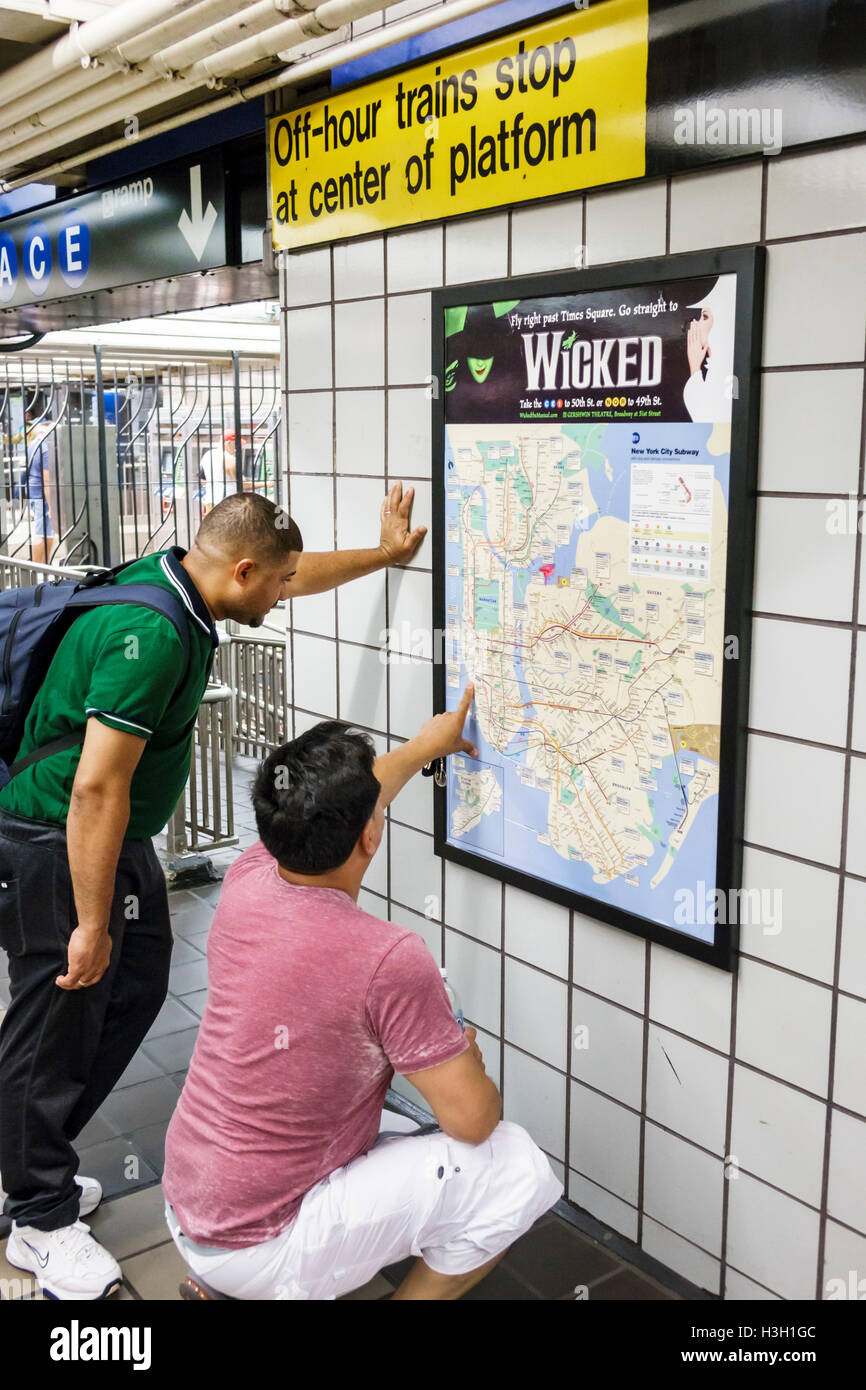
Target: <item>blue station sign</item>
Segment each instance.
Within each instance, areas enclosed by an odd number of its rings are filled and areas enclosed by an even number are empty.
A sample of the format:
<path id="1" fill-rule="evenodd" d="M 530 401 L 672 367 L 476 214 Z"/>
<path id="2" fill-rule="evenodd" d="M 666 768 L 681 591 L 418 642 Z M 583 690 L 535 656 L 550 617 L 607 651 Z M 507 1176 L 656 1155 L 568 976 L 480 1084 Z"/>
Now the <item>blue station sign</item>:
<path id="1" fill-rule="evenodd" d="M 202 152 L 20 214 L 0 220 L 0 309 L 220 267 L 227 263 L 225 175 L 221 150 Z"/>

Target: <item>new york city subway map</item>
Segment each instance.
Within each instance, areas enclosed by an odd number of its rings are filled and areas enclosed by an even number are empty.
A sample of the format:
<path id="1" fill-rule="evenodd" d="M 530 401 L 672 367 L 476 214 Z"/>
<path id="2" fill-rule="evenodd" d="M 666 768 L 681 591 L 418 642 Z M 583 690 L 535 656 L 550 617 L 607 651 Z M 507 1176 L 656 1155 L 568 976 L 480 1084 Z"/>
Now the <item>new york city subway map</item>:
<path id="1" fill-rule="evenodd" d="M 684 881 L 715 883 L 728 505 L 729 423 L 689 415 L 725 415 L 724 403 L 707 406 L 706 373 L 693 383 L 703 403 L 681 407 L 687 370 L 679 370 L 675 398 L 663 382 L 619 388 L 608 356 L 600 387 L 573 387 L 580 358 L 572 357 L 566 372 L 554 376 L 555 334 L 572 347 L 579 341 L 561 319 L 543 335 L 519 332 L 531 318 L 510 309 L 521 402 L 509 423 L 445 419 L 445 635 L 446 705 L 453 708 L 467 679 L 476 685 L 472 736 L 480 758 L 457 755 L 448 760 L 447 833 L 449 844 L 661 923 L 673 923 L 675 888 Z M 502 347 L 490 333 L 466 344 L 466 401 L 473 383 L 487 387 Z M 631 322 L 628 333 L 664 338 Z M 713 928 L 691 925 L 692 934 L 710 936 Z M 639 372 L 641 348 L 634 348 L 630 360 Z M 661 359 L 649 374 L 664 376 Z M 499 312 L 500 331 L 510 314 Z"/>

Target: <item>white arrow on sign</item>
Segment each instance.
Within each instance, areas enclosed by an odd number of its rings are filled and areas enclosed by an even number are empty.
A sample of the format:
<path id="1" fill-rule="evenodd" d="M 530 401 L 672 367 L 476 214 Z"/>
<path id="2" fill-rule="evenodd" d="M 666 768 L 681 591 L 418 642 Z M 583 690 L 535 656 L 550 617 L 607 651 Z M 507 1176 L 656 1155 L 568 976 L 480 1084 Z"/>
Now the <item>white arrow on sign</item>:
<path id="1" fill-rule="evenodd" d="M 178 221 L 180 231 L 190 248 L 197 261 L 200 261 L 218 215 L 213 205 L 209 200 L 206 210 L 202 210 L 201 164 L 190 167 L 190 205 L 192 216 L 184 209 Z"/>

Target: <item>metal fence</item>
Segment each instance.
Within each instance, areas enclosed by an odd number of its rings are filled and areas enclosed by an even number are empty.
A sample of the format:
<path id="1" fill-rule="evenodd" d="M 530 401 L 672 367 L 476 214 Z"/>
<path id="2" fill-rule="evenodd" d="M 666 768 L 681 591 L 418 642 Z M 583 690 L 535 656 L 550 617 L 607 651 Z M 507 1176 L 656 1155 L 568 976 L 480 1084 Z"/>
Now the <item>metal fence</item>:
<path id="1" fill-rule="evenodd" d="M 117 363 L 104 370 L 100 347 L 94 347 L 92 358 L 60 359 L 21 355 L 0 359 L 0 551 L 12 558 L 72 565 L 114 564 L 177 544 L 188 547 L 204 512 L 233 490 L 253 490 L 282 503 L 279 375 L 276 361 L 243 359 L 237 351 L 223 361 Z"/>
<path id="2" fill-rule="evenodd" d="M 236 751 L 248 757 L 262 758 L 288 740 L 288 698 L 285 642 L 281 639 L 233 637 L 228 647 L 220 647 L 214 668 L 234 691 L 234 735 Z"/>

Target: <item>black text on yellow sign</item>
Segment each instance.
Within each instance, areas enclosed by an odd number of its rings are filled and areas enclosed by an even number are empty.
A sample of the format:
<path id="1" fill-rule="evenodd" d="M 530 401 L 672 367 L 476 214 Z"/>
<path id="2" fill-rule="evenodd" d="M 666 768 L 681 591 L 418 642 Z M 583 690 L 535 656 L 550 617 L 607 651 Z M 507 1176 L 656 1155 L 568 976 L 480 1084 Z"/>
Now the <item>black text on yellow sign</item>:
<path id="1" fill-rule="evenodd" d="M 287 249 L 443 218 L 641 176 L 645 170 L 648 0 L 609 0 L 606 4 L 575 12 L 274 118 L 269 129 L 274 248 Z"/>

